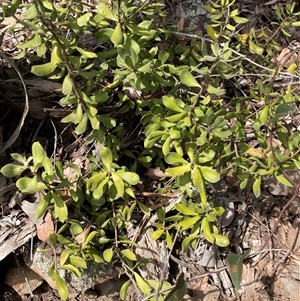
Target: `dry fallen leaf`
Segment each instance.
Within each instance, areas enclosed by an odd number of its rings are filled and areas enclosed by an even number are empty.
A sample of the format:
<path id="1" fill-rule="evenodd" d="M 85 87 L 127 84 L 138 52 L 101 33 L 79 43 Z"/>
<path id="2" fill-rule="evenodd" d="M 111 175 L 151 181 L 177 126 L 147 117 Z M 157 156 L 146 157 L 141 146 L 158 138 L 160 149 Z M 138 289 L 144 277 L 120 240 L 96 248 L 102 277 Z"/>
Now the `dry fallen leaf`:
<path id="1" fill-rule="evenodd" d="M 37 236 L 41 241 L 46 242 L 47 242 L 47 239 L 50 234 L 54 233 L 54 225 L 52 220 L 51 215 L 48 211 L 44 219 L 44 223 L 36 226 L 37 232 Z"/>

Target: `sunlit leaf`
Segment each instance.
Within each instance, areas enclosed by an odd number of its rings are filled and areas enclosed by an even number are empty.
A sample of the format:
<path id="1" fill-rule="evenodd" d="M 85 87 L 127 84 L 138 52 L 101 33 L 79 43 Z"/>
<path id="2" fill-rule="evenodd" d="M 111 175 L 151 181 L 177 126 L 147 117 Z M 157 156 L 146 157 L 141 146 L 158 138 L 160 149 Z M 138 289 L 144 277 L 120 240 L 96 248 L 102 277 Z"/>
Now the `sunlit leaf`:
<path id="1" fill-rule="evenodd" d="M 123 35 L 121 25 L 122 24 L 118 23 L 117 24 L 110 38 L 112 42 L 113 42 L 115 46 L 121 43 L 123 38 Z"/>
<path id="2" fill-rule="evenodd" d="M 180 75 L 180 79 L 184 85 L 188 86 L 189 87 L 196 87 L 200 88 L 201 86 L 192 74 L 188 71 L 183 71 Z"/>
<path id="3" fill-rule="evenodd" d="M 130 260 L 135 261 L 137 260 L 136 256 L 132 250 L 128 249 L 123 249 L 125 250 L 121 250 L 121 252 L 124 256 Z"/>
<path id="4" fill-rule="evenodd" d="M 151 289 L 147 282 L 137 273 L 135 272 L 133 272 L 134 276 L 135 279 L 138 287 L 141 291 L 144 294 L 148 296 L 149 294 L 150 296 L 151 290 Z"/>
<path id="5" fill-rule="evenodd" d="M 34 74 L 38 76 L 44 76 L 48 75 L 53 72 L 56 68 L 56 64 L 52 63 L 53 62 L 49 62 L 44 64 L 38 65 L 36 65 L 32 66 L 31 71 Z"/>
<path id="6" fill-rule="evenodd" d="M 121 300 L 125 300 L 126 299 L 128 287 L 130 286 L 131 282 L 130 278 L 129 280 L 126 281 L 122 286 L 120 290 L 120 296 Z"/>
<path id="7" fill-rule="evenodd" d="M 70 263 L 75 266 L 79 268 L 87 269 L 85 268 L 87 268 L 87 264 L 85 260 L 82 258 L 78 256 L 73 255 L 72 254 L 69 258 Z"/>
<path id="8" fill-rule="evenodd" d="M 19 175 L 25 170 L 28 168 L 25 166 L 13 164 L 5 164 L 1 169 L 1 173 L 6 177 L 15 177 Z"/>
<path id="9" fill-rule="evenodd" d="M 110 263 L 112 259 L 113 255 L 113 249 L 111 248 L 109 248 L 103 251 L 103 258 L 106 262 Z"/>
<path id="10" fill-rule="evenodd" d="M 110 171 L 112 166 L 112 161 L 113 161 L 112 157 L 112 153 L 110 149 L 107 147 L 102 147 L 100 150 L 100 157 L 104 165 L 108 171 Z"/>

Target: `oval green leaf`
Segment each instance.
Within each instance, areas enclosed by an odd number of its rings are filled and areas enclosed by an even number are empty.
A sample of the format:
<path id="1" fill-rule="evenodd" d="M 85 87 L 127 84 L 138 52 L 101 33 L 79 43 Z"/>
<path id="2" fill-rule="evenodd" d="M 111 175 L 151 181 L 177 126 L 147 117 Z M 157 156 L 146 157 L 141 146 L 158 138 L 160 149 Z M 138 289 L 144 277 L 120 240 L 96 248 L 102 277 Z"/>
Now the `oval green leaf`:
<path id="1" fill-rule="evenodd" d="M 180 75 L 180 79 L 184 85 L 188 86 L 189 87 L 196 87 L 200 88 L 201 86 L 192 74 L 188 71 L 182 71 Z"/>

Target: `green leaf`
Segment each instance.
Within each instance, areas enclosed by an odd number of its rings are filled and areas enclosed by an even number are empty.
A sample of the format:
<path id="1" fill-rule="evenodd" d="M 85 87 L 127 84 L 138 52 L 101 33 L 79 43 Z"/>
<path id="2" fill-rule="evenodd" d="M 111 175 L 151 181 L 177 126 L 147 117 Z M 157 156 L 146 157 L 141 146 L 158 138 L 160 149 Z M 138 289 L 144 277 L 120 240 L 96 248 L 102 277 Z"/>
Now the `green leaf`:
<path id="1" fill-rule="evenodd" d="M 79 47 L 75 47 L 75 48 L 84 58 L 88 59 L 97 58 L 97 54 L 93 52 L 89 51 L 86 50 Z"/>
<path id="2" fill-rule="evenodd" d="M 69 295 L 69 291 L 66 282 L 61 278 L 56 270 L 54 272 L 53 280 L 55 281 L 56 287 L 60 296 L 60 297 L 63 301 L 67 300 L 67 299 Z"/>
<path id="3" fill-rule="evenodd" d="M 262 54 L 264 50 L 264 48 L 259 46 L 256 44 L 251 40 L 249 40 L 249 42 L 250 52 L 255 54 L 262 55 Z"/>
<path id="4" fill-rule="evenodd" d="M 185 252 L 187 251 L 188 247 L 192 241 L 198 238 L 198 236 L 197 232 L 195 232 L 191 234 L 182 241 L 182 251 Z"/>
<path id="5" fill-rule="evenodd" d="M 110 263 L 112 259 L 113 255 L 113 248 L 109 248 L 109 249 L 104 250 L 103 254 L 103 258 L 106 262 Z"/>
<path id="6" fill-rule="evenodd" d="M 122 24 L 118 23 L 117 24 L 110 38 L 110 39 L 115 46 L 119 45 L 122 42 L 123 36 L 121 25 Z"/>
<path id="7" fill-rule="evenodd" d="M 189 87 L 196 87 L 201 88 L 201 86 L 197 81 L 193 75 L 188 71 L 182 71 L 180 75 L 180 79 L 184 85 L 188 86 Z"/>
<path id="8" fill-rule="evenodd" d="M 107 174 L 106 172 L 101 172 L 94 174 L 94 175 L 87 179 L 87 188 L 92 191 L 94 191 L 105 178 Z"/>
<path id="9" fill-rule="evenodd" d="M 82 119 L 83 115 L 83 109 L 81 104 L 79 103 L 76 108 L 74 112 L 75 115 L 74 118 L 73 122 L 76 124 L 80 123 Z"/>
<path id="10" fill-rule="evenodd" d="M 173 245 L 173 241 L 172 237 L 169 232 L 170 231 L 166 231 L 166 239 L 167 247 L 171 250 Z"/>
<path id="11" fill-rule="evenodd" d="M 130 260 L 132 261 L 136 261 L 137 260 L 136 256 L 133 251 L 132 251 L 129 249 L 123 249 L 125 250 L 121 250 L 121 252 L 123 255 L 124 256 Z"/>
<path id="12" fill-rule="evenodd" d="M 100 150 L 100 157 L 102 161 L 102 162 L 107 170 L 110 171 L 112 167 L 113 157 L 112 159 L 112 154 L 111 150 L 107 147 L 102 147 Z"/>
<path id="13" fill-rule="evenodd" d="M 248 255 L 250 251 L 250 249 L 248 249 L 242 255 L 238 254 L 231 254 L 227 256 L 227 260 L 229 264 L 229 273 L 235 288 L 238 290 L 240 289 L 240 284 L 242 279 L 243 267 L 243 261 Z"/>
<path id="14" fill-rule="evenodd" d="M 219 96 L 225 95 L 226 91 L 225 89 L 216 88 L 211 85 L 210 86 L 209 84 L 207 89 L 208 93 L 213 94 Z"/>
<path id="15" fill-rule="evenodd" d="M 191 162 L 195 161 L 194 160 L 195 151 L 197 147 L 197 144 L 193 142 L 187 142 L 185 145 L 186 151 L 188 155 Z"/>
<path id="16" fill-rule="evenodd" d="M 5 164 L 1 169 L 1 173 L 6 177 L 15 177 L 20 175 L 23 171 L 27 169 L 27 168 L 28 167 L 14 164 Z"/>
<path id="17" fill-rule="evenodd" d="M 231 18 L 238 24 L 247 23 L 248 21 L 248 19 L 247 18 L 243 18 L 238 16 L 235 16 Z"/>
<path id="18" fill-rule="evenodd" d="M 107 184 L 109 180 L 109 178 L 107 177 L 103 179 L 103 180 L 94 191 L 93 193 L 93 197 L 96 199 L 100 199 L 103 195 L 107 189 Z"/>
<path id="19" fill-rule="evenodd" d="M 162 100 L 165 107 L 173 111 L 178 112 L 180 113 L 184 111 L 184 109 L 180 107 L 176 99 L 172 96 L 165 95 L 164 97 L 163 95 L 163 100 Z"/>
<path id="20" fill-rule="evenodd" d="M 38 183 L 37 178 L 35 175 L 33 178 L 25 177 L 23 177 L 17 180 L 16 185 L 21 192 L 26 194 L 32 194 L 38 191 L 37 189 L 38 187 Z"/>
<path id="21" fill-rule="evenodd" d="M 50 62 L 56 65 L 57 65 L 62 62 L 62 57 L 59 43 L 55 40 L 52 41 L 52 46 L 51 57 Z"/>
<path id="22" fill-rule="evenodd" d="M 86 26 L 90 19 L 92 15 L 91 11 L 90 13 L 89 11 L 88 13 L 86 13 L 82 15 L 77 19 L 77 23 L 79 27 L 81 27 Z"/>
<path id="23" fill-rule="evenodd" d="M 103 3 L 99 3 L 97 7 L 98 14 L 96 15 L 95 20 L 98 17 L 104 19 L 104 18 L 107 19 L 115 21 L 118 21 L 118 19 L 117 17 L 107 5 Z"/>
<path id="24" fill-rule="evenodd" d="M 62 123 L 70 123 L 74 121 L 75 117 L 75 111 L 72 111 L 72 112 L 63 118 L 61 120 Z"/>
<path id="25" fill-rule="evenodd" d="M 275 174 L 276 179 L 282 184 L 289 187 L 293 187 L 293 184 L 287 180 L 285 176 L 282 174 Z"/>
<path id="26" fill-rule="evenodd" d="M 83 245 L 83 247 L 86 247 L 99 233 L 96 231 L 92 231 L 85 239 Z"/>
<path id="27" fill-rule="evenodd" d="M 70 264 L 65 264 L 60 267 L 66 269 L 70 271 L 79 278 L 81 277 L 81 273 L 78 268 Z"/>
<path id="28" fill-rule="evenodd" d="M 21 16 L 23 20 L 24 19 L 27 20 L 31 20 L 36 18 L 38 13 L 37 9 L 35 5 L 30 5 L 29 8 L 24 11 Z"/>
<path id="29" fill-rule="evenodd" d="M 140 182 L 140 178 L 136 173 L 130 172 L 117 171 L 116 174 L 121 177 L 124 181 L 131 185 L 136 185 Z"/>
<path id="30" fill-rule="evenodd" d="M 154 240 L 156 240 L 160 238 L 161 236 L 165 231 L 165 229 L 159 229 L 155 231 L 151 234 L 151 238 Z"/>
<path id="31" fill-rule="evenodd" d="M 269 110 L 270 108 L 267 104 L 262 110 L 260 114 L 259 119 L 262 125 L 263 125 L 267 124 L 269 117 Z"/>
<path id="32" fill-rule="evenodd" d="M 111 178 L 114 184 L 115 190 L 116 190 L 114 196 L 113 194 L 113 199 L 115 199 L 122 198 L 124 194 L 124 183 L 122 179 L 117 173 L 113 172 L 111 174 Z"/>
<path id="33" fill-rule="evenodd" d="M 207 181 L 211 183 L 215 183 L 219 181 L 220 179 L 220 175 L 218 171 L 210 167 L 204 166 L 199 166 L 200 169 L 202 174 L 206 181 Z"/>
<path id="34" fill-rule="evenodd" d="M 87 124 L 88 118 L 86 114 L 84 114 L 83 117 L 78 125 L 76 126 L 75 131 L 76 134 L 79 135 L 83 134 L 85 132 L 87 128 Z"/>
<path id="35" fill-rule="evenodd" d="M 31 71 L 31 72 L 37 76 L 44 76 L 48 75 L 53 72 L 56 68 L 56 64 L 52 63 L 53 62 L 49 62 L 44 64 L 32 66 Z"/>
<path id="36" fill-rule="evenodd" d="M 181 273 L 176 282 L 175 286 L 168 294 L 165 298 L 164 301 L 178 301 L 183 300 L 184 295 L 186 294 L 187 288 L 186 282 L 185 282 L 183 273 Z"/>
<path id="37" fill-rule="evenodd" d="M 175 204 L 174 208 L 178 211 L 185 215 L 188 215 L 195 216 L 199 214 L 195 212 L 195 211 L 180 203 L 179 204 Z"/>
<path id="38" fill-rule="evenodd" d="M 186 113 L 184 112 L 176 114 L 169 116 L 165 117 L 165 120 L 169 121 L 171 123 L 175 123 L 180 121 L 181 120 L 182 120 Z"/>
<path id="39" fill-rule="evenodd" d="M 24 156 L 18 153 L 12 153 L 10 154 L 11 156 L 14 160 L 24 164 L 26 163 L 26 160 Z"/>
<path id="40" fill-rule="evenodd" d="M 138 203 L 137 201 L 139 207 L 145 215 L 150 216 L 150 211 L 148 207 L 144 204 L 143 203 L 138 201 Z"/>
<path id="41" fill-rule="evenodd" d="M 273 117 L 272 121 L 276 121 L 280 119 L 282 117 L 284 117 L 293 112 L 294 112 L 295 109 L 294 106 L 286 104 L 279 104 L 276 109 L 274 119 Z"/>
<path id="42" fill-rule="evenodd" d="M 202 221 L 201 222 L 201 229 L 203 233 L 205 238 L 206 238 L 206 240 L 213 244 L 214 244 L 215 240 L 215 238 L 213 234 L 211 232 L 210 224 L 207 217 L 203 217 Z"/>
<path id="43" fill-rule="evenodd" d="M 72 82 L 70 74 L 67 74 L 64 79 L 63 81 L 62 88 L 62 92 L 64 95 L 68 95 L 69 94 L 72 92 L 72 88 L 73 88 Z"/>
<path id="44" fill-rule="evenodd" d="M 186 218 L 178 223 L 178 226 L 182 228 L 182 230 L 186 230 L 193 227 L 195 224 L 200 218 L 200 216 L 196 215 L 198 216 L 194 216 L 190 218 Z"/>
<path id="45" fill-rule="evenodd" d="M 213 235 L 215 238 L 215 244 L 221 247 L 225 247 L 229 246 L 230 242 L 230 240 L 226 236 L 218 234 L 213 233 Z"/>
<path id="46" fill-rule="evenodd" d="M 260 177 L 258 178 L 254 181 L 254 182 L 252 187 L 253 191 L 254 194 L 257 199 L 260 195 L 261 193 L 261 177 Z"/>
<path id="47" fill-rule="evenodd" d="M 135 279 L 138 287 L 141 291 L 141 292 L 147 296 L 151 294 L 151 290 L 149 285 L 148 284 L 140 275 L 135 272 L 133 272 L 134 276 Z"/>
<path id="48" fill-rule="evenodd" d="M 55 193 L 53 193 L 54 203 L 54 216 L 59 219 L 60 222 L 65 222 L 68 217 L 68 210 L 66 205 L 62 199 L 60 195 L 58 195 Z"/>
<path id="49" fill-rule="evenodd" d="M 187 165 L 177 166 L 179 167 L 174 167 L 166 169 L 165 174 L 172 177 L 176 177 L 184 174 L 189 171 L 190 171 L 191 167 L 191 164 L 185 164 Z"/>
<path id="50" fill-rule="evenodd" d="M 40 200 L 35 212 L 35 216 L 37 220 L 38 219 L 43 216 L 43 215 L 46 211 L 50 203 L 50 196 L 48 193 L 45 197 Z"/>
<path id="51" fill-rule="evenodd" d="M 193 175 L 192 179 L 193 185 L 199 193 L 200 195 L 201 201 L 205 209 L 207 205 L 207 196 L 205 183 L 203 177 L 203 176 L 199 167 L 195 166 L 195 167 L 192 172 L 193 172 Z"/>
<path id="52" fill-rule="evenodd" d="M 169 136 L 165 141 L 162 147 L 162 151 L 164 155 L 165 156 L 169 154 L 170 150 L 170 146 L 172 138 Z"/>
<path id="53" fill-rule="evenodd" d="M 165 161 L 169 164 L 171 165 L 184 164 L 189 164 L 186 160 L 182 158 L 182 156 L 177 153 L 173 152 L 171 152 L 165 157 Z"/>
<path id="54" fill-rule="evenodd" d="M 43 162 L 46 156 L 45 150 L 43 148 L 39 142 L 34 142 L 32 146 L 32 151 L 33 161 L 35 169 L 37 169 Z"/>
<path id="55" fill-rule="evenodd" d="M 131 282 L 130 278 L 129 280 L 125 282 L 122 286 L 120 290 L 120 296 L 121 300 L 125 300 L 126 299 L 128 287 L 130 286 Z"/>
<path id="56" fill-rule="evenodd" d="M 86 261 L 82 258 L 78 256 L 73 255 L 72 254 L 69 258 L 70 263 L 75 266 L 79 268 L 87 269 L 87 265 Z"/>
<path id="57" fill-rule="evenodd" d="M 63 266 L 66 262 L 68 260 L 69 256 L 75 253 L 76 252 L 78 251 L 76 250 L 69 249 L 65 249 L 61 252 L 60 257 L 60 266 Z"/>

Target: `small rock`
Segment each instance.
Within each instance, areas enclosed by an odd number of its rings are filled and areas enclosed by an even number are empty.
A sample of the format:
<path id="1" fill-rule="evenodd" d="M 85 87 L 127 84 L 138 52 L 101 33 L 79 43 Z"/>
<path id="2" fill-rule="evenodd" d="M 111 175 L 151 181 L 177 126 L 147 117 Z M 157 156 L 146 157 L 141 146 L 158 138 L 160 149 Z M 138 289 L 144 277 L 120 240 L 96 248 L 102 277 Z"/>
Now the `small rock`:
<path id="1" fill-rule="evenodd" d="M 28 280 L 30 287 L 30 289 L 26 281 L 23 273 L 20 269 L 20 268 L 16 267 L 9 269 L 6 275 L 5 279 L 5 283 L 10 286 L 20 295 L 30 294 L 31 293 L 38 287 L 42 284 L 43 280 L 41 277 L 28 267 L 27 266 L 23 264 L 21 268 L 23 269 L 24 272 Z"/>

